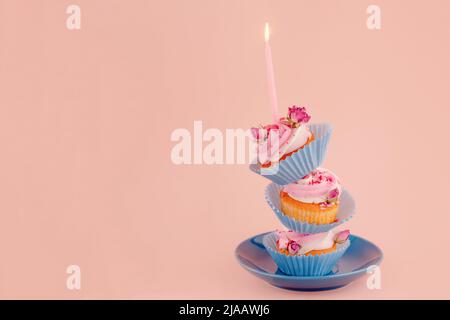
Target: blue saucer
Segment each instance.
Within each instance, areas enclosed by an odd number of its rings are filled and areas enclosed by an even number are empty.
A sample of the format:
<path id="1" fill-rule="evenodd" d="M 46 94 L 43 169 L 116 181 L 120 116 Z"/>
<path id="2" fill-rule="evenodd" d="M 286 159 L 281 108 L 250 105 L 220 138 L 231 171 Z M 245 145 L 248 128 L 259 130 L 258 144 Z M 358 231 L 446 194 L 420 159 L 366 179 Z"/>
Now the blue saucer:
<path id="1" fill-rule="evenodd" d="M 332 290 L 345 286 L 352 282 L 358 278 L 367 274 L 367 269 L 371 266 L 380 264 L 383 257 L 383 253 L 377 246 L 365 239 L 354 235 L 350 236 L 351 245 L 330 274 L 324 276 L 310 277 L 303 277 L 289 276 L 278 270 L 277 266 L 268 253 L 262 243 L 263 236 L 268 233 L 264 233 L 248 239 L 238 245 L 235 251 L 236 256 L 241 266 L 254 275 L 274 286 L 289 290 L 310 291 Z"/>

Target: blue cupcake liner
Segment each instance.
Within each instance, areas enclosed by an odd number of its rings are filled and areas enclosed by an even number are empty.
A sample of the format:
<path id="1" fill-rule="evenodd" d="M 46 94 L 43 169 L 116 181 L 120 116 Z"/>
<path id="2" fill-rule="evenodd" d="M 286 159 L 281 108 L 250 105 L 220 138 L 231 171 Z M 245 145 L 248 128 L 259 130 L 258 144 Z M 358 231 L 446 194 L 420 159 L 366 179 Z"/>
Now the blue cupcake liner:
<path id="1" fill-rule="evenodd" d="M 269 168 L 262 168 L 257 164 L 251 164 L 249 169 L 258 174 L 263 176 L 279 185 L 285 185 L 296 181 L 302 178 L 321 165 L 325 157 L 328 143 L 332 132 L 332 128 L 330 124 L 313 124 L 309 127 L 314 135 L 314 140 L 301 149 Z"/>
<path id="2" fill-rule="evenodd" d="M 277 237 L 276 233 L 272 232 L 263 237 L 263 244 L 269 254 L 282 272 L 288 275 L 295 276 L 322 276 L 331 273 L 334 267 L 350 245 L 350 240 L 348 240 L 342 244 L 337 244 L 336 250 L 330 253 L 325 253 L 317 255 L 311 256 L 302 255 L 298 256 L 289 256 L 278 252 L 276 245 Z"/>
<path id="3" fill-rule="evenodd" d="M 280 209 L 280 193 L 282 186 L 272 183 L 266 187 L 265 194 L 266 201 L 275 213 L 282 224 L 289 229 L 301 233 L 319 233 L 326 232 L 348 221 L 354 216 L 356 207 L 354 199 L 346 189 L 342 190 L 337 216 L 337 221 L 330 224 L 312 224 L 300 221 L 285 215 Z"/>

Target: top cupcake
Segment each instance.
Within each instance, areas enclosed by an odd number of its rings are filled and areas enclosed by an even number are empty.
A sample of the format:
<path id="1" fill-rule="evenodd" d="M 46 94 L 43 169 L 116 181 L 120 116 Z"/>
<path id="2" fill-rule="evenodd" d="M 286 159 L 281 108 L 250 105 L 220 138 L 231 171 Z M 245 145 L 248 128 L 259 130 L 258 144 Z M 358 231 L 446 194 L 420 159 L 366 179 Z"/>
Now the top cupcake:
<path id="1" fill-rule="evenodd" d="M 258 143 L 257 147 L 258 163 L 263 168 L 267 168 L 283 160 L 290 155 L 302 148 L 309 143 L 314 140 L 314 136 L 307 124 L 311 118 L 304 107 L 293 106 L 289 108 L 287 117 L 280 118 L 277 123 L 258 127 L 251 128 L 251 133 L 254 140 Z"/>

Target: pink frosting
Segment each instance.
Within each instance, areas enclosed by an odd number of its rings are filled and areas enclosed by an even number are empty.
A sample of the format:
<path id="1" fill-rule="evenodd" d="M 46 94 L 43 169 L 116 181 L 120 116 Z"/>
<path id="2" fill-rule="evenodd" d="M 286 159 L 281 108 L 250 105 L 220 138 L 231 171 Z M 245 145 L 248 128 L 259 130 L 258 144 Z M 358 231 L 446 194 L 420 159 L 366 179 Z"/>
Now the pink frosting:
<path id="1" fill-rule="evenodd" d="M 303 178 L 296 182 L 285 186 L 282 190 L 287 193 L 293 198 L 303 202 L 312 203 L 321 203 L 340 196 L 341 188 L 338 178 L 330 171 L 322 168 L 318 168 Z"/>
<path id="2" fill-rule="evenodd" d="M 261 129 L 257 136 L 266 137 L 266 138 L 259 141 L 257 152 L 258 152 L 258 161 L 263 164 L 270 162 L 276 162 L 284 155 L 294 151 L 305 145 L 311 136 L 311 132 L 306 125 L 302 125 L 296 128 L 293 128 L 281 122 L 280 123 L 267 126 Z"/>
<path id="3" fill-rule="evenodd" d="M 310 117 L 305 108 L 303 107 L 292 106 L 289 110 L 287 118 L 281 118 L 277 123 L 258 128 L 251 128 L 251 133 L 253 137 L 258 143 L 257 149 L 258 161 L 263 164 L 271 162 L 277 162 L 284 155 L 294 151 L 305 145 L 311 136 L 311 132 L 306 124 L 309 121 Z"/>
<path id="4" fill-rule="evenodd" d="M 296 255 L 302 255 L 314 250 L 322 250 L 331 248 L 335 243 L 338 244 L 344 243 L 348 238 L 350 234 L 349 230 L 340 231 L 333 229 L 328 232 L 313 234 L 303 234 L 292 231 L 277 231 L 278 240 L 277 241 L 277 249 L 284 249 L 288 250 L 289 254 Z"/>

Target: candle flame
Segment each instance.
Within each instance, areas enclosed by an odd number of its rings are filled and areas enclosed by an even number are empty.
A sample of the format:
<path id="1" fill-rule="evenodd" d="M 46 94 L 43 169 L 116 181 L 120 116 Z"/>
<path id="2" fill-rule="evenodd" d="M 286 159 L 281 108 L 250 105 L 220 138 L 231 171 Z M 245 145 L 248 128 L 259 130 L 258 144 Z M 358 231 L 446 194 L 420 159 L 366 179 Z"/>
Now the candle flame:
<path id="1" fill-rule="evenodd" d="M 266 21 L 265 25 L 264 36 L 266 42 L 270 41 L 269 40 L 270 34 L 269 28 L 269 25 Z"/>

